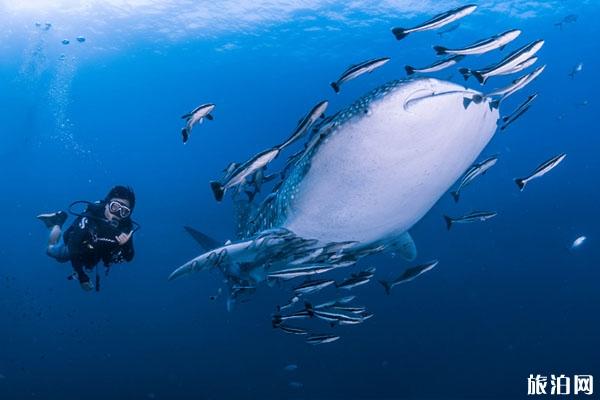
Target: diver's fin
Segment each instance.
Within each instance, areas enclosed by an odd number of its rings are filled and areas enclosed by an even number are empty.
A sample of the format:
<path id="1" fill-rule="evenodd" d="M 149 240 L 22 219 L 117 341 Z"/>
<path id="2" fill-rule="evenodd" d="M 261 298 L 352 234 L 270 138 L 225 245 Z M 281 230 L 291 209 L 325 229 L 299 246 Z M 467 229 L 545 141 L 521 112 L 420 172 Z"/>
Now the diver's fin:
<path id="1" fill-rule="evenodd" d="M 205 251 L 209 251 L 216 248 L 220 247 L 222 245 L 218 241 L 203 233 L 188 226 L 184 226 L 184 228 L 191 236 Z"/>
<path id="2" fill-rule="evenodd" d="M 407 261 L 412 261 L 416 258 L 417 254 L 417 249 L 413 239 L 409 233 L 410 232 L 406 232 L 399 236 L 396 242 L 395 248 L 400 255 Z"/>
<path id="3" fill-rule="evenodd" d="M 392 29 L 392 32 L 396 39 L 396 40 L 400 40 L 404 38 L 408 35 L 405 28 L 397 27 L 396 27 Z"/>

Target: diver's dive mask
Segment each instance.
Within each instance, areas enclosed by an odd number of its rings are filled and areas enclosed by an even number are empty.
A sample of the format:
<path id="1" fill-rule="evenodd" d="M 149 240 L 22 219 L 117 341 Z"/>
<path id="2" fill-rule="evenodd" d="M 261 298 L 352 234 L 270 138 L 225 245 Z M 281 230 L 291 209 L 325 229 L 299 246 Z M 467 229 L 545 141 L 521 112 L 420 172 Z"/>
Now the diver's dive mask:
<path id="1" fill-rule="evenodd" d="M 109 210 L 111 214 L 125 218 L 129 217 L 131 214 L 131 209 L 123 204 L 117 201 L 114 200 L 109 203 Z"/>

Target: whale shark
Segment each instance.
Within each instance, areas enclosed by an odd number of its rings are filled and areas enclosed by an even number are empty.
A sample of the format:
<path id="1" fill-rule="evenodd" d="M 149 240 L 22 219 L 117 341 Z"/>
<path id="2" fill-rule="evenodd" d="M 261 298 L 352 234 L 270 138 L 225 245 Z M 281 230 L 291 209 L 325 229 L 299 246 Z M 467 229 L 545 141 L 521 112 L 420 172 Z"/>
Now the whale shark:
<path id="1" fill-rule="evenodd" d="M 409 231 L 433 206 L 475 161 L 496 132 L 499 110 L 489 106 L 491 100 L 478 92 L 455 83 L 426 77 L 392 81 L 373 90 L 357 100 L 314 131 L 277 188 L 258 205 L 234 200 L 238 238 L 189 261 L 174 271 L 169 278 L 174 279 L 205 268 L 218 267 L 240 287 L 251 288 L 268 279 L 268 271 L 287 266 L 306 267 L 320 264 L 348 266 L 365 256 L 382 251 L 395 251 L 408 260 L 415 259 L 417 250 Z M 464 99 L 475 97 L 483 99 L 464 108 Z"/>

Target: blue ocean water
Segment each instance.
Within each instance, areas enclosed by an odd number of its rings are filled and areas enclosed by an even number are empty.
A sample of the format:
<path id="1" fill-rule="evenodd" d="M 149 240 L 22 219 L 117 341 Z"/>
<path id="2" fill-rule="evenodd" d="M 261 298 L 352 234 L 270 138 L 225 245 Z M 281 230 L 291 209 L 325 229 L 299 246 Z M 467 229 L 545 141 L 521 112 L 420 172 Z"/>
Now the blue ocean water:
<path id="1" fill-rule="evenodd" d="M 600 371 L 598 270 L 600 142 L 596 137 L 599 57 L 596 50 L 598 7 L 594 2 L 539 1 L 485 2 L 454 31 L 441 36 L 430 30 L 396 42 L 390 32 L 391 26 L 416 24 L 457 3 L 427 2 L 352 3 L 270 2 L 200 5 L 185 1 L 112 1 L 104 4 L 68 2 L 0 3 L 0 19 L 5 27 L 0 48 L 0 181 L 4 228 L 0 232 L 0 398 L 5 399 L 155 399 L 292 398 L 335 399 L 396 398 L 425 399 L 526 398 L 529 374 L 596 374 Z M 189 225 L 222 240 L 234 239 L 232 202 L 215 203 L 208 184 L 231 161 L 241 161 L 287 137 L 303 114 L 319 100 L 328 99 L 330 110 L 338 110 L 378 85 L 405 76 L 404 64 L 426 65 L 435 60 L 431 45 L 459 46 L 511 28 L 524 30 L 511 49 L 541 37 L 547 42 L 538 55 L 547 68 L 535 82 L 501 106 L 504 116 L 534 90 L 541 94 L 531 109 L 504 132 L 498 132 L 481 156 L 499 154 L 498 165 L 465 190 L 458 205 L 446 194 L 411 231 L 420 254 L 413 264 L 385 253 L 361 260 L 360 267 L 375 266 L 377 279 L 395 276 L 416 263 L 439 258 L 440 266 L 387 295 L 375 281 L 352 290 L 375 316 L 359 326 L 334 327 L 341 340 L 315 347 L 271 327 L 271 313 L 289 297 L 285 288 L 262 286 L 251 301 L 226 312 L 223 277 L 217 272 L 205 272 L 174 282 L 166 282 L 171 270 L 202 252 L 182 228 Z M 74 200 L 98 200 L 115 184 L 132 185 L 138 198 L 133 218 L 143 226 L 134 236 L 136 251 L 134 262 L 114 266 L 99 292 L 86 293 L 68 279 L 70 268 L 45 256 L 47 231 L 35 217 L 38 213 L 64 209 Z M 348 65 L 381 55 L 393 58 L 385 67 L 346 84 L 338 96 L 328 86 Z M 181 115 L 204 102 L 216 103 L 215 119 L 195 128 L 188 144 L 181 144 Z M 561 151 L 568 155 L 561 165 L 520 193 L 512 181 Z M 458 215 L 477 209 L 491 209 L 500 215 L 489 221 L 446 230 L 442 214 Z M 496 52 L 473 58 L 472 65 L 483 66 L 499 58 Z M 454 67 L 433 76 L 463 83 Z M 568 250 L 574 239 L 584 234 L 588 240 L 576 251 Z M 571 13 L 579 17 L 561 28 L 555 24 Z M 514 78 L 503 77 L 485 86 L 498 87 Z M 568 74 L 581 61 L 584 69 L 572 79 Z M 299 367 L 291 372 L 283 368 L 291 363 Z M 467 85 L 480 89 L 473 79 Z"/>

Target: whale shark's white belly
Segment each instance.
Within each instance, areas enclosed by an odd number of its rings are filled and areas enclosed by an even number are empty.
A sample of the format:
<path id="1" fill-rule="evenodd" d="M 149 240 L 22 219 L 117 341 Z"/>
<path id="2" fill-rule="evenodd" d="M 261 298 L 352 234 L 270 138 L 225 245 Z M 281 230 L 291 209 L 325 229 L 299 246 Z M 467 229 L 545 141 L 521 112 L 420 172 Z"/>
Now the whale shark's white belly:
<path id="1" fill-rule="evenodd" d="M 472 103 L 465 109 L 463 102 L 466 88 L 452 83 L 431 79 L 417 79 L 400 84 L 386 95 L 371 102 L 367 113 L 361 113 L 342 123 L 313 156 L 309 170 L 294 192 L 294 197 L 290 202 L 284 226 L 302 237 L 315 238 L 324 241 L 355 241 L 370 243 L 393 237 L 405 232 L 421 218 L 475 160 L 493 136 L 499 114 L 498 109 L 490 109 L 488 102 Z"/>

